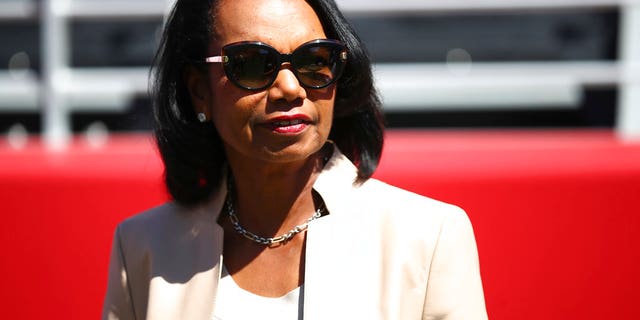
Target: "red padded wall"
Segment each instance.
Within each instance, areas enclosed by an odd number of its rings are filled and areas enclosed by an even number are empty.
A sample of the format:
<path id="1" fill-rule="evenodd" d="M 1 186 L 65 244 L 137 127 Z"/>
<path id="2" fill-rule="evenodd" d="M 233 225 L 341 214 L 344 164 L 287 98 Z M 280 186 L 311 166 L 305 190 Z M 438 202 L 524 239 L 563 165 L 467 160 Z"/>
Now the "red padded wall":
<path id="1" fill-rule="evenodd" d="M 106 276 L 111 237 L 118 221 L 145 208 L 162 203 L 166 198 L 162 184 L 162 165 L 152 148 L 151 140 L 147 135 L 115 137 L 103 148 L 94 148 L 80 139 L 64 152 L 48 152 L 35 140 L 24 149 L 19 151 L 9 149 L 5 143 L 0 152 L 0 197 L 3 204 L 3 221 L 0 225 L 0 241 L 3 251 L 0 272 L 5 278 L 0 289 L 0 298 L 4 319 L 99 319 L 102 300 L 106 286 Z"/>
<path id="2" fill-rule="evenodd" d="M 607 131 L 390 131 L 377 178 L 413 191 L 459 205 L 466 209 L 474 225 L 479 249 L 488 310 L 491 319 L 640 319 L 640 310 L 634 307 L 640 299 L 638 265 L 640 261 L 640 242 L 635 233 L 640 227 L 640 144 L 624 144 Z M 119 220 L 168 199 L 162 184 L 162 167 L 150 138 L 145 135 L 113 136 L 104 147 L 96 148 L 79 138 L 65 152 L 49 152 L 35 139 L 20 150 L 11 149 L 5 140 L 0 139 L 0 199 L 3 204 L 0 238 L 3 251 L 0 271 L 4 278 L 0 291 L 4 319 L 58 318 L 65 319 L 98 319 L 105 286 L 108 257 L 112 233 Z"/>

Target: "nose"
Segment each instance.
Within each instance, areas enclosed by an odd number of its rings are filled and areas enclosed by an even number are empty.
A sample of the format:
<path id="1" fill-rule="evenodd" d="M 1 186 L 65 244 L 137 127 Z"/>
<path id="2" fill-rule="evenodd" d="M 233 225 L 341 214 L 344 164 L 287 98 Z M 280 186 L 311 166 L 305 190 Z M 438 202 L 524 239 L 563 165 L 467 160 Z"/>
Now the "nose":
<path id="1" fill-rule="evenodd" d="M 292 102 L 298 99 L 306 99 L 306 91 L 304 87 L 302 87 L 292 71 L 284 66 L 279 72 L 274 82 L 268 90 L 269 99 L 275 102 Z"/>

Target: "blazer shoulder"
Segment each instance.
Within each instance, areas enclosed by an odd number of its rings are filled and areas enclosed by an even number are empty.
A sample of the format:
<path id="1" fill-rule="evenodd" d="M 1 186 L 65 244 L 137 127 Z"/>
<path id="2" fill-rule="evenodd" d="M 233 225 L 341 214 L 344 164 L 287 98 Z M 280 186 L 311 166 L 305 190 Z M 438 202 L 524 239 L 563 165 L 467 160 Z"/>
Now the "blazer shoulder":
<path id="1" fill-rule="evenodd" d="M 139 213 L 126 219 L 119 224 L 119 228 L 123 230 L 137 232 L 142 232 L 158 230 L 169 231 L 164 228 L 177 229 L 195 224 L 210 223 L 215 223 L 221 206 L 218 202 L 210 202 L 194 207 L 185 207 L 173 202 L 166 203 Z"/>
<path id="2" fill-rule="evenodd" d="M 136 251 L 153 246 L 152 244 L 159 241 L 162 242 L 162 234 L 169 234 L 175 227 L 178 216 L 183 214 L 181 209 L 173 203 L 166 203 L 159 206 L 145 210 L 126 219 L 119 223 L 116 229 L 115 236 L 119 238 L 120 243 L 125 251 L 133 250 Z"/>
<path id="3" fill-rule="evenodd" d="M 179 206 L 172 202 L 168 202 L 161 205 L 145 210 L 125 219 L 117 226 L 122 230 L 142 231 L 152 226 L 166 223 L 166 221 L 175 219 L 176 215 L 183 214 L 179 211 L 183 211 Z"/>
<path id="4" fill-rule="evenodd" d="M 386 236 L 401 241 L 407 241 L 420 240 L 434 247 L 443 231 L 453 228 L 462 232 L 468 232 L 472 230 L 471 223 L 465 211 L 460 207 L 402 189 L 374 179 L 370 179 L 354 191 L 352 199 L 357 209 L 351 211 L 354 219 L 358 221 L 367 221 L 367 224 L 373 224 L 386 231 Z"/>
<path id="5" fill-rule="evenodd" d="M 377 207 L 386 209 L 384 211 L 407 217 L 411 216 L 417 219 L 423 218 L 454 219 L 463 219 L 467 218 L 466 212 L 458 206 L 415 193 L 386 183 L 376 179 L 370 179 L 359 188 L 359 192 L 366 202 L 374 204 Z"/>
<path id="6" fill-rule="evenodd" d="M 217 215 L 214 208 L 209 205 L 193 208 L 189 208 L 183 207 L 173 202 L 169 202 L 142 212 L 126 219 L 119 224 L 117 228 L 117 233 L 120 237 L 122 242 L 130 246 L 134 246 L 139 245 L 153 247 L 160 247 L 164 245 L 169 245 L 181 239 L 193 238 L 190 234 L 199 233 L 203 230 L 218 230 L 216 221 Z"/>

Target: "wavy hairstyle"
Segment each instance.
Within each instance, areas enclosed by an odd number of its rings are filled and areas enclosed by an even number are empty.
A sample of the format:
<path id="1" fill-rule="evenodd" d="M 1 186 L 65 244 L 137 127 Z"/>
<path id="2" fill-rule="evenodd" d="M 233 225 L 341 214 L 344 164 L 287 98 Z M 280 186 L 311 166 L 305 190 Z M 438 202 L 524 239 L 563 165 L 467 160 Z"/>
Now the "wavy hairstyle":
<path id="1" fill-rule="evenodd" d="M 197 62 L 206 56 L 214 25 L 216 0 L 178 0 L 167 19 L 159 48 L 154 59 L 152 90 L 155 123 L 154 130 L 156 141 L 165 166 L 165 182 L 169 192 L 176 202 L 188 206 L 197 204 L 208 198 L 220 184 L 226 162 L 226 157 L 222 141 L 212 122 L 200 123 L 197 119 L 184 78 L 186 67 L 203 68 Z M 348 62 L 342 75 L 337 84 L 332 127 L 329 137 L 338 147 L 358 168 L 358 178 L 355 183 L 362 183 L 371 177 L 377 167 L 382 152 L 384 128 L 378 95 L 374 87 L 370 60 L 364 46 L 333 0 L 306 0 L 320 19 L 327 37 L 340 40 L 346 45 L 348 52 Z"/>

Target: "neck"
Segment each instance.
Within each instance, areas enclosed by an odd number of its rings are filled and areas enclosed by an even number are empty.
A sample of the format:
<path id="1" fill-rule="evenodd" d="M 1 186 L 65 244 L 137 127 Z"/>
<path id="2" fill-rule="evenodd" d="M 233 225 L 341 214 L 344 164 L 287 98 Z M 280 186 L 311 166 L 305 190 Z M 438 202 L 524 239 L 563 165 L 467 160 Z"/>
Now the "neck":
<path id="1" fill-rule="evenodd" d="M 313 197 L 313 185 L 323 165 L 322 150 L 302 161 L 294 163 L 259 163 L 248 161 L 234 161 L 235 159 L 229 159 L 230 166 L 234 181 L 232 193 L 235 212 L 243 226 L 255 233 L 264 236 L 274 236 L 287 231 L 305 221 L 314 213 L 317 207 Z"/>

